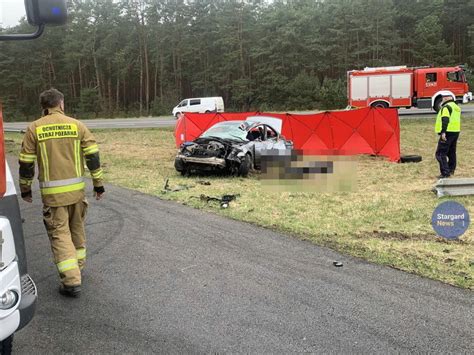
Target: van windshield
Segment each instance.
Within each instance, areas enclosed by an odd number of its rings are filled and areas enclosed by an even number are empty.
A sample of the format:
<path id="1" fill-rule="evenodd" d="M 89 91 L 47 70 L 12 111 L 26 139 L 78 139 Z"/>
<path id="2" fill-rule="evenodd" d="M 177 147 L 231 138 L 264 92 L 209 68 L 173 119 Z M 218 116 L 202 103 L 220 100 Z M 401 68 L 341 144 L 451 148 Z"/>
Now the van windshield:
<path id="1" fill-rule="evenodd" d="M 184 100 L 180 102 L 177 107 L 182 107 L 187 106 L 187 101 L 189 100 Z"/>

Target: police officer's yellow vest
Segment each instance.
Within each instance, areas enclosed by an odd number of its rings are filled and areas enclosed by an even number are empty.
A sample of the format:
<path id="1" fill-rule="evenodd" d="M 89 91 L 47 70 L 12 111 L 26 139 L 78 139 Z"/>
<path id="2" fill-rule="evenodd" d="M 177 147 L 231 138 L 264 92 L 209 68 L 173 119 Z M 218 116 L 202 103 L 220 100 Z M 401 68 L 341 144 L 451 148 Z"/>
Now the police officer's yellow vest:
<path id="1" fill-rule="evenodd" d="M 442 127 L 442 116 L 449 116 L 449 123 L 447 128 L 447 132 L 460 132 L 461 128 L 461 110 L 458 105 L 454 102 L 449 102 L 442 107 L 438 113 L 436 120 L 435 129 L 435 133 L 441 133 Z M 447 107 L 448 105 L 451 109 L 451 113 L 450 115 Z"/>

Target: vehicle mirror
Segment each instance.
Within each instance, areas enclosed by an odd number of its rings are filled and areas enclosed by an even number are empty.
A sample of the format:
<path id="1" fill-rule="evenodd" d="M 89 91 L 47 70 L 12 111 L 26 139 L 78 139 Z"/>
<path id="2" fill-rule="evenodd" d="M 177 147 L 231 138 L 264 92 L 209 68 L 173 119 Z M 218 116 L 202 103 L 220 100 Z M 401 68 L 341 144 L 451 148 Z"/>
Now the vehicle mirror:
<path id="1" fill-rule="evenodd" d="M 25 5 L 27 17 L 29 23 L 34 26 L 47 25 L 62 25 L 66 23 L 67 19 L 67 9 L 66 0 L 25 0 Z"/>
<path id="2" fill-rule="evenodd" d="M 46 25 L 61 25 L 66 23 L 67 19 L 67 9 L 66 0 L 25 0 L 25 5 L 28 22 L 32 25 L 38 27 L 34 33 L 26 34 L 0 34 L 0 41 L 6 41 L 29 40 L 35 39 L 41 36 Z"/>

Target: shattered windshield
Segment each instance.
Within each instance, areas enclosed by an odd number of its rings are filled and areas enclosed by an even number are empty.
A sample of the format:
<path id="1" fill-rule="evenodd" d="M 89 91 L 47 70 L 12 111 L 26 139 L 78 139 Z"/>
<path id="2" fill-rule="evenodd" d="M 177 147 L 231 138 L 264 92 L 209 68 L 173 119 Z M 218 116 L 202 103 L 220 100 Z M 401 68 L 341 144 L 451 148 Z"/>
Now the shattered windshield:
<path id="1" fill-rule="evenodd" d="M 222 122 L 215 125 L 202 134 L 201 137 L 215 137 L 223 139 L 228 139 L 244 141 L 246 140 L 247 133 L 247 129 L 250 125 L 244 121 L 230 121 L 228 122 Z"/>

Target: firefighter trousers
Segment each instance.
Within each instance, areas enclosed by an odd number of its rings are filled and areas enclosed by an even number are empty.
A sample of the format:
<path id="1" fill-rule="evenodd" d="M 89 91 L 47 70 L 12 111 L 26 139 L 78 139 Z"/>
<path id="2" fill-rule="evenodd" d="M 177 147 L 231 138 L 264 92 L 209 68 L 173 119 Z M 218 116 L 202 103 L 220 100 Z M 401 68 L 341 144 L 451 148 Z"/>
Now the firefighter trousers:
<path id="1" fill-rule="evenodd" d="M 88 204 L 85 199 L 72 205 L 57 207 L 43 206 L 43 219 L 50 241 L 55 264 L 56 264 L 61 281 L 66 286 L 76 286 L 81 285 L 81 271 L 84 266 L 86 258 L 86 243 L 84 223 L 87 211 Z"/>

